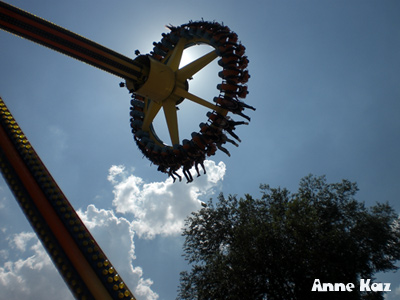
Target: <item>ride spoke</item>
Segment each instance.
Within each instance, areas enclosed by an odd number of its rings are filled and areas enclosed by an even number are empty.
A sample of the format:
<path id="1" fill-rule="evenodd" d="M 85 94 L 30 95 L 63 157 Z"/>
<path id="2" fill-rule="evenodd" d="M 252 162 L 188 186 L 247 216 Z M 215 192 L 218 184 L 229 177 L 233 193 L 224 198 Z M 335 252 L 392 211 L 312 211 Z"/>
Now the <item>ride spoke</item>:
<path id="1" fill-rule="evenodd" d="M 168 101 L 168 100 L 163 103 L 163 108 L 168 128 L 169 133 L 171 140 L 172 145 L 179 144 L 180 140 L 179 139 L 179 133 L 177 116 L 177 112 L 176 108 L 175 103 L 174 101 Z"/>
<path id="2" fill-rule="evenodd" d="M 176 76 L 178 80 L 185 80 L 190 78 L 199 71 L 209 64 L 218 57 L 216 50 L 214 50 L 197 59 L 180 69 L 176 71 Z"/>
<path id="3" fill-rule="evenodd" d="M 211 109 L 221 114 L 226 114 L 227 112 L 228 111 L 207 101 L 193 94 L 192 94 L 181 88 L 177 87 L 174 92 L 177 96 L 183 97 L 198 104 Z"/>
<path id="4" fill-rule="evenodd" d="M 178 70 L 181 60 L 184 49 L 185 43 L 186 43 L 186 39 L 182 38 L 180 38 L 178 42 L 174 48 L 172 53 L 168 60 L 167 65 L 168 66 L 174 71 Z"/>
<path id="5" fill-rule="evenodd" d="M 149 105 L 146 111 L 145 116 L 142 127 L 143 130 L 149 130 L 151 124 L 158 113 L 162 106 L 162 105 L 153 101 L 149 100 L 147 100 L 146 103 L 147 105 L 147 101 L 150 101 Z"/>

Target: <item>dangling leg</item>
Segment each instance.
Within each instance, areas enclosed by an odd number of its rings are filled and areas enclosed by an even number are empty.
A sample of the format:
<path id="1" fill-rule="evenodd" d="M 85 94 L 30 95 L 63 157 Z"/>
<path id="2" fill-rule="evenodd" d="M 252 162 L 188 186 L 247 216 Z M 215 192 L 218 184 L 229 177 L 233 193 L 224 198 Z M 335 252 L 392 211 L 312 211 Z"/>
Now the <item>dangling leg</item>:
<path id="1" fill-rule="evenodd" d="M 199 162 L 203 169 L 204 173 L 205 174 L 206 174 L 206 170 L 204 164 L 204 159 Z"/>
<path id="2" fill-rule="evenodd" d="M 222 147 L 221 144 L 217 144 L 218 149 L 219 149 L 225 153 L 230 157 L 231 156 L 229 152 L 226 148 Z"/>
<path id="3" fill-rule="evenodd" d="M 240 138 L 233 132 L 233 129 L 229 128 L 226 129 L 226 130 L 229 134 L 240 142 L 241 142 Z"/>
<path id="4" fill-rule="evenodd" d="M 198 162 L 196 162 L 195 165 L 195 169 L 198 175 L 196 176 L 199 177 L 200 177 L 200 175 L 198 167 Z"/>

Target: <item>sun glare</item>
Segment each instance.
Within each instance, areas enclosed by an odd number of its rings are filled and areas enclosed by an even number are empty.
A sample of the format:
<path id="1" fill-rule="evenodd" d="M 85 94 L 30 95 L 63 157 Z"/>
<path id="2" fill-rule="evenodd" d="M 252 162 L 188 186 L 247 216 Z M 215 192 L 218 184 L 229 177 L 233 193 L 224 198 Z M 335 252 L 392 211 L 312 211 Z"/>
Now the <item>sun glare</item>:
<path id="1" fill-rule="evenodd" d="M 191 138 L 191 133 L 200 131 L 199 124 L 207 121 L 207 113 L 210 109 L 194 103 L 189 100 L 184 100 L 179 106 L 178 114 L 179 132 L 180 140 Z M 222 80 L 217 76 L 220 69 L 218 66 L 217 59 L 211 63 L 194 75 L 192 79 L 188 81 L 190 92 L 210 102 L 212 102 L 213 97 L 217 96 L 218 91 L 215 86 Z M 189 47 L 183 51 L 179 67 L 181 68 L 210 52 L 213 51 L 214 48 L 206 44 L 202 44 Z M 166 143 L 171 144 L 170 139 L 165 119 L 163 112 L 162 112 L 156 116 L 153 123 L 154 128 L 157 133 L 158 137 Z"/>
<path id="2" fill-rule="evenodd" d="M 179 68 L 181 68 L 185 66 L 191 62 L 195 60 L 194 54 L 192 53 L 190 53 L 190 49 L 186 49 L 188 50 L 183 51 L 182 56 L 180 63 Z"/>
<path id="3" fill-rule="evenodd" d="M 180 68 L 182 68 L 196 59 L 206 54 L 212 50 L 214 49 L 211 46 L 203 44 L 199 45 L 196 45 L 188 48 L 183 51 L 181 61 L 179 67 Z"/>

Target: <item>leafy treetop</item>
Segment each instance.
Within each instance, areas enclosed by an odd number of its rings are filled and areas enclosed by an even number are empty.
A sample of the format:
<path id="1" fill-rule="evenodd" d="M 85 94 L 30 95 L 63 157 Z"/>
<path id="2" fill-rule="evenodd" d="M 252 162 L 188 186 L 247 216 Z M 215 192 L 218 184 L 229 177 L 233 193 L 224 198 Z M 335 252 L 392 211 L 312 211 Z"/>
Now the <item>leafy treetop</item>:
<path id="1" fill-rule="evenodd" d="M 369 208 L 354 198 L 358 190 L 357 185 L 347 180 L 337 183 L 327 184 L 325 176 L 317 177 L 310 175 L 301 179 L 298 191 L 292 194 L 285 188 L 272 188 L 267 185 L 261 185 L 261 199 L 256 199 L 247 194 L 242 198 L 220 194 L 215 206 L 211 200 L 200 210 L 187 218 L 183 234 L 185 238 L 184 255 L 192 267 L 190 272 L 182 272 L 178 299 L 252 299 L 284 300 L 293 299 L 337 299 L 338 292 L 324 293 L 310 291 L 316 278 L 322 283 L 354 283 L 356 287 L 352 292 L 340 293 L 340 299 L 383 299 L 383 292 L 361 292 L 358 287 L 361 278 L 372 279 L 376 272 L 394 270 L 398 269 L 395 264 L 400 258 L 400 234 L 399 217 L 388 203 L 379 203 Z"/>

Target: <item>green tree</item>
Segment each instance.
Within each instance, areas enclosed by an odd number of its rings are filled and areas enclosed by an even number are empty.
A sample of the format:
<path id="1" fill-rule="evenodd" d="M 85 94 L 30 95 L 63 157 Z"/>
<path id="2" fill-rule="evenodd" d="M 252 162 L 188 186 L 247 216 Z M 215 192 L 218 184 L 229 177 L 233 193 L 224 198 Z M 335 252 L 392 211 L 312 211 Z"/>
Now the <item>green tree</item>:
<path id="1" fill-rule="evenodd" d="M 359 289 L 360 279 L 374 279 L 374 273 L 382 271 L 397 270 L 396 263 L 400 258 L 400 236 L 399 217 L 388 204 L 377 204 L 369 208 L 354 198 L 358 189 L 356 184 L 345 180 L 339 183 L 327 184 L 325 176 L 317 177 L 310 175 L 301 180 L 298 191 L 292 194 L 285 188 L 272 188 L 267 185 L 261 185 L 261 199 L 255 199 L 248 194 L 238 200 L 236 196 L 225 197 L 221 193 L 215 206 L 211 200 L 200 210 L 187 218 L 183 234 L 185 238 L 184 255 L 191 267 L 190 272 L 182 272 L 178 299 L 236 299 L 247 300 L 344 299 L 383 299 L 383 292 L 364 292 Z M 355 287 L 352 292 L 330 292 L 324 293 L 311 291 L 315 279 L 319 279 L 321 283 L 354 283 Z"/>

